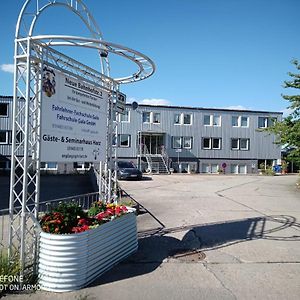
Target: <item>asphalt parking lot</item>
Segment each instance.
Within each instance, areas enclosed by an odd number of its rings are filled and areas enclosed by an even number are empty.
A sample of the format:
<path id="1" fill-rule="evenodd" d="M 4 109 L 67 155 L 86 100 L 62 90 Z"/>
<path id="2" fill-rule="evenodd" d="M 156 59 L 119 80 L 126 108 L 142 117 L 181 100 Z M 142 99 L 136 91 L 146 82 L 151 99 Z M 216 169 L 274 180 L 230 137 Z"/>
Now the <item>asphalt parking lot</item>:
<path id="1" fill-rule="evenodd" d="M 195 175 L 174 175 L 152 176 L 152 180 L 134 181 L 122 181 L 121 185 L 131 196 L 142 204 L 151 214 L 145 213 L 138 216 L 139 245 L 138 252 L 105 274 L 90 286 L 80 291 L 58 295 L 62 299 L 217 299 L 300 299 L 300 223 L 300 191 L 295 184 L 298 177 L 293 175 L 270 177 L 265 176 Z M 30 299 L 56 299 L 58 294 L 38 292 L 30 295 Z M 9 295 L 6 299 L 26 299 L 25 295 Z"/>

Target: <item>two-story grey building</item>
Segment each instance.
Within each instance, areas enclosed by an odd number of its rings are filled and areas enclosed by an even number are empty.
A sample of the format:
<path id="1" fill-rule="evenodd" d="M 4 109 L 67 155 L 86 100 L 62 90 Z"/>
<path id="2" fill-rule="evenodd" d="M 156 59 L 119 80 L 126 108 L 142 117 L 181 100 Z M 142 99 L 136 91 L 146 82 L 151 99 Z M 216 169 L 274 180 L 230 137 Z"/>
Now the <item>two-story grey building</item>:
<path id="1" fill-rule="evenodd" d="M 164 173 L 172 169 L 176 172 L 184 172 L 217 173 L 222 169 L 226 173 L 243 174 L 256 173 L 261 163 L 272 165 L 281 158 L 281 147 L 275 143 L 275 136 L 261 130 L 269 126 L 276 119 L 281 121 L 282 113 L 277 112 L 200 108 L 173 106 L 160 106 L 140 105 L 136 110 L 132 110 L 132 105 L 126 104 L 126 114 L 119 115 L 117 147 L 118 159 L 134 161 L 139 167 L 145 171 Z M 10 168 L 13 98 L 9 96 L 0 96 L 0 170 L 9 170 Z M 54 173 L 62 173 L 83 172 L 89 168 L 89 163 L 76 162 L 72 164 L 68 164 L 53 162 L 42 162 L 42 169 L 47 172 Z M 17 141 L 19 136 L 22 132 L 17 132 Z"/>
<path id="2" fill-rule="evenodd" d="M 227 173 L 241 174 L 256 173 L 261 162 L 272 166 L 281 156 L 281 147 L 275 143 L 275 136 L 261 130 L 269 126 L 276 119 L 281 121 L 282 113 L 278 112 L 220 109 L 200 108 L 173 106 L 157 106 L 141 105 L 134 111 L 130 105 L 126 105 L 126 115 L 120 116 L 118 131 L 118 158 L 135 161 L 139 166 L 140 162 L 144 169 L 163 172 L 164 164 L 175 171 L 184 172 L 217 173 L 221 170 Z"/>

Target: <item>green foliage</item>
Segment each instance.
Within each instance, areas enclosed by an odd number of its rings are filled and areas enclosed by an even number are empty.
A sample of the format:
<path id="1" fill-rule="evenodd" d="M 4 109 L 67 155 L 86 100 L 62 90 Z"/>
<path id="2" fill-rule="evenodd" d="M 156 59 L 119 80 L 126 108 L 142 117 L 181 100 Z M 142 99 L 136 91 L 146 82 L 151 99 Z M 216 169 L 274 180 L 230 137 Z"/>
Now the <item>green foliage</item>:
<path id="1" fill-rule="evenodd" d="M 270 132 L 275 133 L 278 137 L 277 143 L 284 145 L 286 145 L 292 149 L 289 154 L 288 158 L 294 161 L 300 161 L 300 94 L 296 95 L 281 95 L 284 99 L 290 102 L 288 108 L 292 110 L 289 116 L 280 122 L 276 122 L 270 127 L 266 130 Z M 288 74 L 292 79 L 284 82 L 284 88 L 300 89 L 300 74 L 293 73 L 289 72 Z M 295 66 L 298 71 L 300 71 L 300 63 L 296 60 L 291 61 Z"/>
<path id="2" fill-rule="evenodd" d="M 19 259 L 17 256 L 11 263 L 9 262 L 7 250 L 1 249 L 0 254 L 0 276 L 10 275 L 14 275 L 13 276 L 19 275 L 20 271 L 20 268 Z M 9 282 L 3 281 L 5 282 L 1 282 L 1 284 L 9 284 Z"/>
<path id="3" fill-rule="evenodd" d="M 105 203 L 101 201 L 97 201 L 97 202 L 92 203 L 92 205 L 88 211 L 88 215 L 89 217 L 93 217 L 97 215 L 99 213 L 105 211 L 106 207 Z"/>
<path id="4" fill-rule="evenodd" d="M 56 207 L 51 209 L 51 212 L 44 215 L 41 219 L 40 223 L 43 231 L 45 232 L 58 234 L 67 233 L 71 232 L 72 228 L 77 226 L 79 220 L 86 217 L 86 213 L 83 210 L 81 206 L 76 203 L 61 203 Z"/>

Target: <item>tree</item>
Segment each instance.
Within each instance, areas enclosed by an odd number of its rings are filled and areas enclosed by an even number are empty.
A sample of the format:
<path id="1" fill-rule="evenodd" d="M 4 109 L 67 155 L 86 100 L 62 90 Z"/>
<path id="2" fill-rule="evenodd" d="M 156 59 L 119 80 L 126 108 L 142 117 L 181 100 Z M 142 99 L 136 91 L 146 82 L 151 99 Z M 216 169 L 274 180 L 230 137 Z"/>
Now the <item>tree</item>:
<path id="1" fill-rule="evenodd" d="M 290 105 L 287 107 L 292 110 L 288 117 L 279 122 L 275 122 L 274 125 L 268 128 L 268 131 L 274 133 L 279 137 L 277 142 L 289 148 L 290 150 L 288 158 L 296 162 L 300 162 L 300 95 L 298 92 L 297 95 L 281 95 L 284 99 L 290 102 Z M 284 81 L 284 88 L 300 89 L 300 72 L 296 73 L 289 72 L 288 74 L 291 78 L 290 80 Z M 300 70 L 300 65 L 297 59 L 292 61 L 295 66 L 298 72 Z"/>

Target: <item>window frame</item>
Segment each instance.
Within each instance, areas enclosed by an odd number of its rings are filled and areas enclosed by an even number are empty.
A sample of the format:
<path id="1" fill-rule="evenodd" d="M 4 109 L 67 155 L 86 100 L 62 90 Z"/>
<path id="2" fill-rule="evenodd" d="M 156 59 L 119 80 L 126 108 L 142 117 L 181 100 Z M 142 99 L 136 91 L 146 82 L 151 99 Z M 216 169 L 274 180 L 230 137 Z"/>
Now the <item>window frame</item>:
<path id="1" fill-rule="evenodd" d="M 142 119 L 143 123 L 150 124 L 151 122 L 151 112 L 145 111 L 143 111 L 142 114 Z M 145 121 L 144 115 L 145 117 L 145 115 L 149 115 L 149 121 Z"/>
<path id="2" fill-rule="evenodd" d="M 268 119 L 270 119 L 268 117 L 258 116 L 258 128 L 268 128 L 269 123 Z M 264 126 L 260 126 L 260 119 L 264 119 Z"/>
<path id="3" fill-rule="evenodd" d="M 0 133 L 4 133 L 5 135 L 5 141 L 4 142 L 0 141 L 0 145 L 7 145 L 9 142 L 9 135 L 7 130 L 0 130 Z"/>
<path id="4" fill-rule="evenodd" d="M 206 150 L 210 150 L 212 145 L 211 144 L 211 138 L 203 137 L 202 140 L 202 149 Z M 209 146 L 207 147 L 205 147 L 205 145 L 204 140 L 208 140 L 209 142 Z"/>
<path id="5" fill-rule="evenodd" d="M 211 149 L 216 150 L 221 150 L 222 146 L 221 145 L 221 140 L 223 139 L 219 138 L 211 138 Z M 214 147 L 214 140 L 218 140 L 219 147 L 217 148 Z"/>
<path id="6" fill-rule="evenodd" d="M 180 136 L 172 136 L 172 149 L 182 149 L 182 137 Z M 175 146 L 175 142 L 176 138 L 179 139 L 180 143 L 179 141 L 179 146 Z"/>
<path id="7" fill-rule="evenodd" d="M 153 118 L 152 123 L 155 124 L 160 124 L 161 122 L 161 113 L 159 112 L 152 112 L 152 120 Z M 155 115 L 159 115 L 158 122 L 155 122 Z M 150 122 L 151 120 L 151 114 L 150 116 Z"/>
<path id="8" fill-rule="evenodd" d="M 182 118 L 181 116 L 182 120 L 182 125 L 192 125 L 192 114 L 190 113 L 182 113 Z M 189 116 L 189 120 L 190 122 L 189 123 L 185 123 L 185 117 L 188 116 Z"/>
<path id="9" fill-rule="evenodd" d="M 130 112 L 129 110 L 125 110 L 125 114 L 121 114 L 120 112 L 119 117 L 120 122 L 125 123 L 130 123 Z M 123 120 L 121 119 L 125 116 L 127 116 L 127 120 Z"/>
<path id="10" fill-rule="evenodd" d="M 250 139 L 248 138 L 240 138 L 239 141 L 239 150 L 244 151 L 248 151 L 250 147 Z M 241 143 L 242 145 L 242 140 L 245 141 L 246 141 L 246 148 L 242 148 Z"/>
<path id="11" fill-rule="evenodd" d="M 203 117 L 203 125 L 206 126 L 211 126 L 211 115 L 209 115 L 205 114 Z M 208 116 L 209 118 L 209 124 L 206 124 L 205 122 L 205 118 L 206 120 Z"/>
<path id="12" fill-rule="evenodd" d="M 239 150 L 239 138 L 231 138 L 231 150 L 236 150 L 234 151 Z M 237 147 L 235 147 L 237 148 L 233 147 L 233 140 L 236 140 L 237 142 Z"/>
<path id="13" fill-rule="evenodd" d="M 41 162 L 41 164 L 40 169 L 43 170 L 58 170 L 58 163 L 56 162 Z M 51 167 L 51 165 L 49 168 L 49 164 L 55 164 L 55 167 Z M 44 166 L 41 165 L 44 164 Z"/>
<path id="14" fill-rule="evenodd" d="M 183 139 L 182 144 L 182 148 L 187 149 L 192 149 L 193 147 L 193 137 L 191 136 L 187 136 L 182 138 Z M 185 143 L 188 138 L 190 141 L 190 146 L 188 147 L 185 146 Z"/>
<path id="15" fill-rule="evenodd" d="M 0 118 L 3 117 L 4 118 L 9 117 L 9 103 L 8 103 L 2 102 L 4 103 L 0 103 L 0 107 L 2 105 L 6 105 L 6 114 L 2 114 L 4 115 L 0 114 Z"/>
<path id="16" fill-rule="evenodd" d="M 131 146 L 131 135 L 129 134 L 119 134 L 118 137 L 118 147 L 121 148 L 130 148 Z M 127 142 L 127 144 L 126 145 L 122 145 L 122 137 L 123 137 L 126 136 L 128 137 Z"/>
<path id="17" fill-rule="evenodd" d="M 249 116 L 242 115 L 241 117 L 240 115 L 240 127 L 247 128 L 249 127 Z M 247 125 L 243 125 L 242 120 L 244 118 L 246 118 L 247 122 Z"/>

